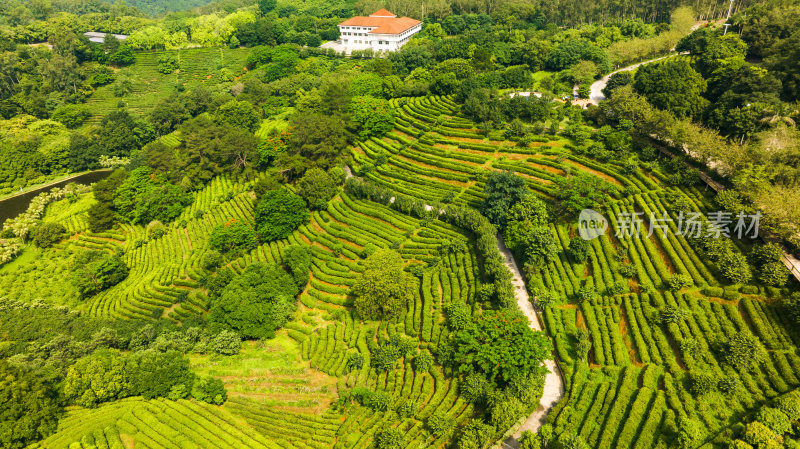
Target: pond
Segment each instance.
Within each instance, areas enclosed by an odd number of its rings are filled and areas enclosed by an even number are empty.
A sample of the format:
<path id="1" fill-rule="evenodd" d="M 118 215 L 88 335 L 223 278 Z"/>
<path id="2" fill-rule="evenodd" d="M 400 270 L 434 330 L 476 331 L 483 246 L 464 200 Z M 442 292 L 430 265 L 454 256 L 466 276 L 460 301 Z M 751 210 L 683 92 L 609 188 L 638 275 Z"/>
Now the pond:
<path id="1" fill-rule="evenodd" d="M 85 184 L 90 184 L 106 178 L 111 174 L 112 170 L 108 169 L 104 169 L 85 173 L 46 185 L 41 187 L 0 201 L 0 226 L 4 223 L 6 219 L 15 217 L 26 211 L 31 200 L 42 192 L 46 192 L 58 187 L 63 187 L 70 183 Z"/>

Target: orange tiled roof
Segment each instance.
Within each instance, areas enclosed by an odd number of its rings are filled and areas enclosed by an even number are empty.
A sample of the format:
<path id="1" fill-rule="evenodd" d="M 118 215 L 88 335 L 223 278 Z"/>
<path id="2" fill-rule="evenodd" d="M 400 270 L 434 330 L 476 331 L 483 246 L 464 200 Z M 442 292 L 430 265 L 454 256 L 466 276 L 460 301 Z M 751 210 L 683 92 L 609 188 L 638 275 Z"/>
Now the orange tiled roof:
<path id="1" fill-rule="evenodd" d="M 420 21 L 407 17 L 398 18 L 385 9 L 382 9 L 368 17 L 359 16 L 351 18 L 339 24 L 341 26 L 351 26 L 375 28 L 369 32 L 372 34 L 399 34 L 421 23 Z"/>
<path id="2" fill-rule="evenodd" d="M 381 9 L 370 15 L 370 17 L 397 17 L 396 15 L 392 13 L 385 9 Z"/>

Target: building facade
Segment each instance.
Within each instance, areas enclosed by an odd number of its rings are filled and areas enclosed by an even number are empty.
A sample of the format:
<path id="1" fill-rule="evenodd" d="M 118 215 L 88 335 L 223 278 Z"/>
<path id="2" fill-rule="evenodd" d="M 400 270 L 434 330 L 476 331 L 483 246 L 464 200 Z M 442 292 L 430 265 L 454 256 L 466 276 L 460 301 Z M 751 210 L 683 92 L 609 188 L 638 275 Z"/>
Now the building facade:
<path id="1" fill-rule="evenodd" d="M 368 17 L 359 16 L 351 18 L 339 24 L 340 38 L 341 45 L 348 53 L 354 50 L 362 50 L 371 49 L 376 52 L 387 51 L 396 51 L 406 43 L 415 34 L 421 31 L 422 22 L 408 17 L 398 17 L 385 9 L 381 9 Z"/>

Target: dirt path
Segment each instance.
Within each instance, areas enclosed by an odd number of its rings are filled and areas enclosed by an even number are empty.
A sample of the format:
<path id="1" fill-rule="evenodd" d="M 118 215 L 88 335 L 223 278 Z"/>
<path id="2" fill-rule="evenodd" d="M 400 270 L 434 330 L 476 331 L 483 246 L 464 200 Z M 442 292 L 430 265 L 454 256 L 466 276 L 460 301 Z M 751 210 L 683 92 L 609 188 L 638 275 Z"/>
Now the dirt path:
<path id="1" fill-rule="evenodd" d="M 545 378 L 543 392 L 538 407 L 508 439 L 502 444 L 502 448 L 516 448 L 520 446 L 519 439 L 524 431 L 529 431 L 535 433 L 544 422 L 547 415 L 564 394 L 563 382 L 561 378 L 561 373 L 553 360 L 546 360 L 545 365 L 549 371 Z M 521 274 L 511 252 L 504 244 L 502 236 L 498 234 L 498 248 L 503 256 L 507 267 L 512 274 L 512 283 L 514 287 L 518 306 L 528 319 L 530 328 L 536 331 L 544 330 L 539 318 L 532 305 Z"/>

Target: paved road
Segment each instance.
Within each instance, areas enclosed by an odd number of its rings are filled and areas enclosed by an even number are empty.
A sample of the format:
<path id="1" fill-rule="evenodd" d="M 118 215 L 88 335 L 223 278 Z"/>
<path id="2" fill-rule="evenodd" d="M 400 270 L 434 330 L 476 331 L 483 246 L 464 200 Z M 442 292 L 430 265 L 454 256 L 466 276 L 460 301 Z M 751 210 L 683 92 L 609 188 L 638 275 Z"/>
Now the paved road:
<path id="1" fill-rule="evenodd" d="M 592 84 L 590 88 L 590 103 L 597 105 L 601 101 L 605 100 L 606 98 L 602 91 L 606 86 L 611 76 L 617 73 L 634 70 L 635 69 L 642 65 L 647 64 L 675 56 L 679 54 L 686 54 L 684 53 L 673 53 L 668 55 L 644 61 L 622 68 L 610 73 Z"/>

